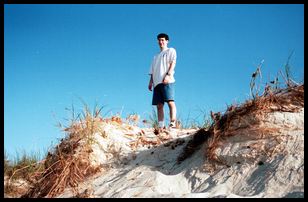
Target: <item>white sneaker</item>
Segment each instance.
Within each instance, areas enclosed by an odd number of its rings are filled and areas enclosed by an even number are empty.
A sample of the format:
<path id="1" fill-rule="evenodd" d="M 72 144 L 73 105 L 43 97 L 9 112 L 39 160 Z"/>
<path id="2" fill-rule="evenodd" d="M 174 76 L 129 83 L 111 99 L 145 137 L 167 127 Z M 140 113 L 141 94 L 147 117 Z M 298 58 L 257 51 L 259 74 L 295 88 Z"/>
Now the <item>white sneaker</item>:
<path id="1" fill-rule="evenodd" d="M 164 121 L 159 121 L 158 124 L 159 129 L 160 128 L 164 128 L 165 126 Z"/>
<path id="2" fill-rule="evenodd" d="M 174 128 L 175 130 L 176 126 L 176 122 L 175 121 L 171 121 L 169 125 L 170 128 Z"/>

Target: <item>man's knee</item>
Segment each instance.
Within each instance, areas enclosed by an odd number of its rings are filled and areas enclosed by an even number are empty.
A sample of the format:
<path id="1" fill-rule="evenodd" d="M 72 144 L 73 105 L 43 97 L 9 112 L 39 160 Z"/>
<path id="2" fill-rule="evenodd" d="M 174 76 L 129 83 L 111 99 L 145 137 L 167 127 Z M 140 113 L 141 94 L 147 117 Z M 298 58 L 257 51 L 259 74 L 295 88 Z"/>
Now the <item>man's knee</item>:
<path id="1" fill-rule="evenodd" d="M 173 101 L 169 101 L 167 102 L 170 107 L 171 107 L 175 106 L 175 102 Z"/>
<path id="2" fill-rule="evenodd" d="M 157 105 L 157 109 L 159 110 L 163 109 L 164 105 L 165 104 L 159 103 Z"/>

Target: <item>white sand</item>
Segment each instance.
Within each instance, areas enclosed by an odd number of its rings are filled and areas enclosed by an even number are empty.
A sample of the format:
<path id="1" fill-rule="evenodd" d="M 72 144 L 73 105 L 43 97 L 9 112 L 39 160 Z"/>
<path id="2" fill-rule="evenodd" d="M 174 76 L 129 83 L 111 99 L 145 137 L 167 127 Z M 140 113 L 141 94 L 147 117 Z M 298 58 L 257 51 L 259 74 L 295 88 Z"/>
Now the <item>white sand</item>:
<path id="1" fill-rule="evenodd" d="M 298 197 L 304 197 L 304 108 L 299 113 L 277 112 L 268 115 L 262 124 L 279 129 L 276 133 L 267 134 L 261 139 L 244 133 L 248 131 L 240 131 L 235 135 L 225 139 L 223 144 L 216 150 L 217 156 L 223 161 L 224 165 L 213 167 L 205 157 L 205 143 L 192 156 L 178 165 L 175 161 L 196 130 L 176 130 L 172 132 L 173 139 L 163 141 L 171 145 L 158 144 L 154 146 L 142 146 L 141 142 L 134 150 L 131 145 L 141 136 L 148 140 L 157 141 L 157 137 L 153 133 L 152 129 L 143 129 L 136 127 L 132 127 L 108 124 L 103 127 L 108 138 L 103 138 L 101 134 L 94 135 L 97 143 L 93 145 L 92 161 L 94 165 L 113 165 L 85 181 L 79 188 L 81 193 L 86 190 L 91 193 L 90 197 L 106 198 L 113 197 L 117 198 L 152 197 L 158 198 L 163 197 L 210 198 L 214 197 L 233 198 L 245 197 L 249 198 Z M 68 189 L 58 197 L 73 197 L 72 190 Z M 183 144 L 172 147 L 178 140 L 186 140 Z"/>

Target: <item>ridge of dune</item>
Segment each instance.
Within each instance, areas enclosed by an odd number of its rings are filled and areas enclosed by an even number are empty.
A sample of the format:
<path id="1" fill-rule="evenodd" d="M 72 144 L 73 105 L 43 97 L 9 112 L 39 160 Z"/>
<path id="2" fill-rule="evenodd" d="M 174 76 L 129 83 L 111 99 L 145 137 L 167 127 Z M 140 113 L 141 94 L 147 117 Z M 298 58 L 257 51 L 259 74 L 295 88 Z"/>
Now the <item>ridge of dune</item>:
<path id="1" fill-rule="evenodd" d="M 261 110 L 251 110 L 241 114 L 241 108 L 227 112 L 213 123 L 211 133 L 207 133 L 204 129 L 184 129 L 166 130 L 156 135 L 153 128 L 140 128 L 135 125 L 126 124 L 115 120 L 99 121 L 99 130 L 92 135 L 90 147 L 87 151 L 86 158 L 88 162 L 86 169 L 93 167 L 92 175 L 85 175 L 82 181 L 77 181 L 74 188 L 67 186 L 60 192 L 51 197 L 65 198 L 70 197 L 119 198 L 150 198 L 170 197 L 197 198 L 201 197 L 212 198 L 220 197 L 225 198 L 268 198 L 283 197 L 300 198 L 304 197 L 304 106 L 303 101 L 304 85 L 295 89 L 296 95 L 300 95 L 301 102 L 288 90 L 275 94 L 276 101 L 272 102 Z M 74 150 L 73 154 L 78 155 L 86 141 L 85 139 L 78 139 L 78 145 Z M 32 194 L 27 197 L 47 197 L 37 194 L 38 190 L 32 190 Z M 240 114 L 240 116 L 235 116 L 231 113 Z M 285 102 L 288 98 L 290 102 Z"/>

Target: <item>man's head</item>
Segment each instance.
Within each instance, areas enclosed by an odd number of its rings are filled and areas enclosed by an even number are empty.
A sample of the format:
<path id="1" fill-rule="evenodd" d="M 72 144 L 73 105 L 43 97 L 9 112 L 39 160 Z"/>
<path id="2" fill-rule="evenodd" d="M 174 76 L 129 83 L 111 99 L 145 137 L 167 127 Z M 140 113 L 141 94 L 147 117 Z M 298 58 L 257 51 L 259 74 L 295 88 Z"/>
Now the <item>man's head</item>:
<path id="1" fill-rule="evenodd" d="M 158 43 L 159 45 L 162 50 L 165 48 L 167 48 L 167 45 L 169 41 L 169 37 L 168 35 L 164 33 L 161 33 L 157 35 Z"/>
<path id="2" fill-rule="evenodd" d="M 166 39 L 164 40 L 169 40 L 169 36 L 168 35 L 164 33 L 161 33 L 157 35 L 157 39 L 164 38 Z"/>

